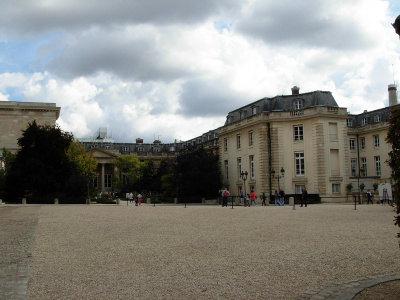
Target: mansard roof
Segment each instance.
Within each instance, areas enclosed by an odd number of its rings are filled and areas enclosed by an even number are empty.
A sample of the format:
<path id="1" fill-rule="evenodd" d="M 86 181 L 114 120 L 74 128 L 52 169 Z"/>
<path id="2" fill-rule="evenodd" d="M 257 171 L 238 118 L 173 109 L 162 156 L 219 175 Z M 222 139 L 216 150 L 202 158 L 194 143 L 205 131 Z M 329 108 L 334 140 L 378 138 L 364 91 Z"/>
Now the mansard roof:
<path id="1" fill-rule="evenodd" d="M 234 122 L 252 115 L 263 112 L 268 113 L 276 111 L 292 111 L 298 109 L 304 109 L 317 106 L 338 107 L 338 105 L 331 92 L 325 91 L 313 91 L 315 92 L 301 93 L 303 94 L 280 95 L 270 98 L 263 98 L 238 109 L 233 111 L 228 114 L 226 123 Z"/>

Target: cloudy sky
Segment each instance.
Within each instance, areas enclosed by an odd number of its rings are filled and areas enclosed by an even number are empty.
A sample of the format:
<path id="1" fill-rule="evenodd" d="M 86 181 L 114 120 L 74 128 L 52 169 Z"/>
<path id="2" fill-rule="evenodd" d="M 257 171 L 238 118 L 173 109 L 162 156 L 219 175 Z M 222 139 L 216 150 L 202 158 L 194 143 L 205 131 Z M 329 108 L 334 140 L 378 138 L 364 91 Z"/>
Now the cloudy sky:
<path id="1" fill-rule="evenodd" d="M 354 113 L 381 108 L 388 105 L 387 85 L 400 79 L 400 41 L 391 24 L 400 13 L 400 0 L 191 0 L 0 0 L 0 101 L 49 102 L 61 107 L 61 114 L 58 123 L 63 130 L 72 132 L 75 137 L 90 137 L 101 127 L 108 127 L 108 134 L 120 142 L 132 142 L 139 137 L 149 144 L 157 137 L 167 144 L 177 139 L 187 140 L 223 125 L 228 112 L 261 98 L 291 93 L 291 87 L 298 85 L 301 93 L 317 90 L 331 91 L 339 105 Z"/>

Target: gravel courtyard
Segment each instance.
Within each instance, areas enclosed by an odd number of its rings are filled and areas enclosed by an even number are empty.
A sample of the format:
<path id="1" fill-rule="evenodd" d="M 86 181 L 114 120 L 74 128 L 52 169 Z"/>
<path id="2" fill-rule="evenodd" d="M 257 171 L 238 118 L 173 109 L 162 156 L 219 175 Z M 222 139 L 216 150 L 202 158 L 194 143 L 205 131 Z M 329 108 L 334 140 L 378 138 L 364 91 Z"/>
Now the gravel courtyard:
<path id="1" fill-rule="evenodd" d="M 223 208 L 219 206 L 159 206 L 145 205 L 139 207 L 122 205 L 95 205 L 85 206 L 49 205 L 40 207 L 40 216 L 31 261 L 27 295 L 26 299 L 294 299 L 309 289 L 332 282 L 350 280 L 375 275 L 399 272 L 400 252 L 396 235 L 399 230 L 393 223 L 394 212 L 391 207 L 378 205 L 363 205 L 354 210 L 354 205 L 310 205 L 306 208 L 284 206 Z"/>

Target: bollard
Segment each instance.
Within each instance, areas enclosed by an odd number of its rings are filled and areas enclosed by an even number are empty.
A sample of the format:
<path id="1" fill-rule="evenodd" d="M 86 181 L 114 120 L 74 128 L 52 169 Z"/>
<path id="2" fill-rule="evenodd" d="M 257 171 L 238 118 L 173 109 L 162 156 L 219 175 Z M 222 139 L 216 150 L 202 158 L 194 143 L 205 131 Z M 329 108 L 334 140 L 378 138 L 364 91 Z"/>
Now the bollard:
<path id="1" fill-rule="evenodd" d="M 54 199 L 54 204 L 57 205 L 59 204 L 59 199 L 57 198 Z"/>
<path id="2" fill-rule="evenodd" d="M 22 198 L 22 204 L 25 205 L 27 204 L 26 198 Z"/>
<path id="3" fill-rule="evenodd" d="M 200 199 L 202 200 L 202 204 L 205 204 L 205 198 Z"/>
<path id="4" fill-rule="evenodd" d="M 116 200 L 116 204 L 119 205 L 120 205 L 120 199 L 118 197 Z"/>
<path id="5" fill-rule="evenodd" d="M 146 202 L 147 204 L 151 204 L 151 198 L 146 198 Z"/>
<path id="6" fill-rule="evenodd" d="M 174 198 L 174 204 L 178 204 L 178 198 Z"/>

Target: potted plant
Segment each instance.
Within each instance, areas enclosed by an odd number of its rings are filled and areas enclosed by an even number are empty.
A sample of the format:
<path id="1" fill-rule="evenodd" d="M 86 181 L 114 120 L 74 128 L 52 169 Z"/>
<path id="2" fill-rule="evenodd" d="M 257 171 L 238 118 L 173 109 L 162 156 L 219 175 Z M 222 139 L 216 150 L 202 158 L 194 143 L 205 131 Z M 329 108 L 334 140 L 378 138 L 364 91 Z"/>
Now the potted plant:
<path id="1" fill-rule="evenodd" d="M 346 188 L 349 194 L 352 190 L 353 188 L 353 187 L 352 183 L 350 183 L 346 185 Z"/>
<path id="2" fill-rule="evenodd" d="M 365 184 L 363 183 L 361 183 L 359 187 L 361 191 L 362 193 L 365 187 Z"/>
<path id="3" fill-rule="evenodd" d="M 373 185 L 374 193 L 378 188 L 379 184 L 378 183 L 374 183 Z"/>

